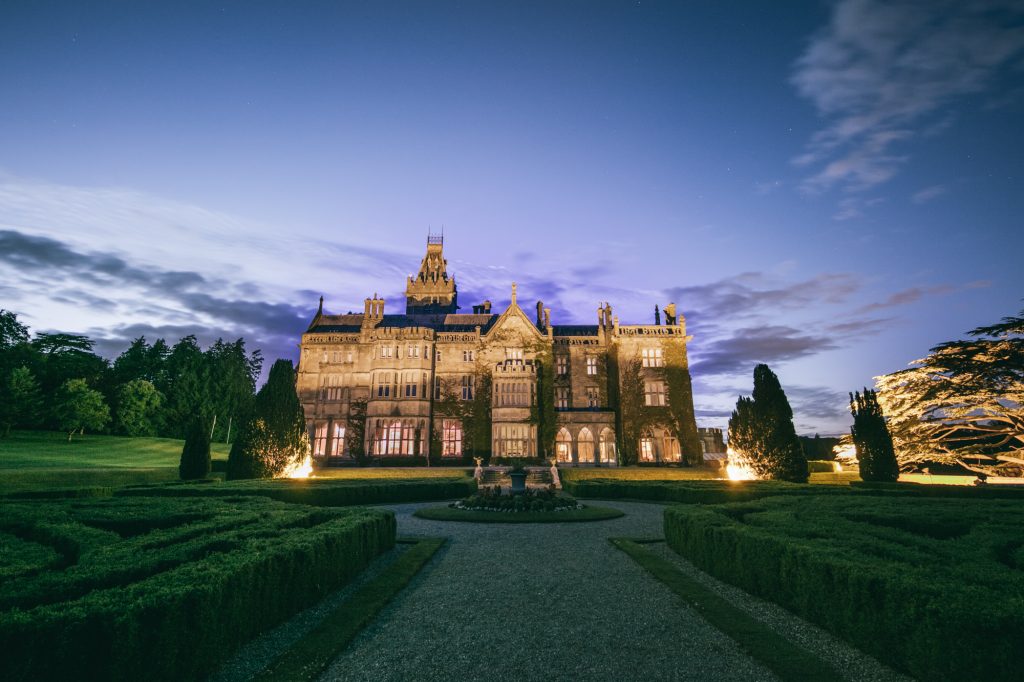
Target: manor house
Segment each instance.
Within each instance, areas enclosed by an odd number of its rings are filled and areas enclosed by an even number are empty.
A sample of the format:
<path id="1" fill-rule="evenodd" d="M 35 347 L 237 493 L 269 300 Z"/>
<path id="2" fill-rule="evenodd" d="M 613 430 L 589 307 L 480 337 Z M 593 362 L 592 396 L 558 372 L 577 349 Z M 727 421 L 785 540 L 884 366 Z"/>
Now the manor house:
<path id="1" fill-rule="evenodd" d="M 657 311 L 654 325 L 623 325 L 607 303 L 596 307 L 596 325 L 553 324 L 551 310 L 538 301 L 528 314 L 519 305 L 515 284 L 511 284 L 511 302 L 503 312 L 492 312 L 490 300 L 473 306 L 471 314 L 459 312 L 455 279 L 447 270 L 442 237 L 430 236 L 418 274 L 407 279 L 404 313 L 387 313 L 382 297 L 366 298 L 362 314 L 325 314 L 322 304 L 302 337 L 297 387 L 309 428 L 315 463 L 343 462 L 357 452 L 369 457 L 395 460 L 435 452 L 445 459 L 465 461 L 469 455 L 490 453 L 492 457 L 534 457 L 552 454 L 565 465 L 616 465 L 625 433 L 636 433 L 631 449 L 641 462 L 678 462 L 684 457 L 677 434 L 693 433 L 695 446 L 708 450 L 706 429 L 697 437 L 686 357 L 686 321 L 672 303 Z M 683 424 L 650 426 L 639 432 L 623 422 L 627 374 L 631 379 L 631 395 L 647 407 L 667 406 L 666 359 L 675 358 L 686 384 L 674 394 L 685 404 Z M 554 452 L 540 444 L 538 427 L 546 414 L 555 416 Z M 538 409 L 542 391 L 553 389 L 554 411 Z M 699 461 L 701 454 L 684 453 Z"/>

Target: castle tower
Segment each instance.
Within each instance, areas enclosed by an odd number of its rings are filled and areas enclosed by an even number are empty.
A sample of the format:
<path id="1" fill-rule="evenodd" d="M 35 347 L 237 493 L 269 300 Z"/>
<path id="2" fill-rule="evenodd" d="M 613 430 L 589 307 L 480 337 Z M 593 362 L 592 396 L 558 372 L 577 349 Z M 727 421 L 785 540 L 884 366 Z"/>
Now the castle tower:
<path id="1" fill-rule="evenodd" d="M 418 274 L 407 278 L 406 296 L 407 300 L 406 314 L 439 313 L 454 313 L 458 311 L 457 298 L 457 289 L 454 277 L 449 277 L 447 270 L 447 262 L 443 255 L 443 235 L 427 235 L 427 251 L 422 261 Z"/>

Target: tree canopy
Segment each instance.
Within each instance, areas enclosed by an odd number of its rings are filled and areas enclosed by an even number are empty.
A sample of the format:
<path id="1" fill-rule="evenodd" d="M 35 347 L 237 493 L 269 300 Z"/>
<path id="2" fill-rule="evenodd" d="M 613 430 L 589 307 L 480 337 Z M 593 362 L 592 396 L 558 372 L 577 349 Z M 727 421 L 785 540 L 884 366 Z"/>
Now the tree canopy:
<path id="1" fill-rule="evenodd" d="M 987 472 L 1000 468 L 1019 469 L 1024 463 L 1024 310 L 1018 316 L 1005 318 L 998 324 L 976 328 L 968 332 L 970 339 L 947 342 L 932 348 L 927 356 L 911 363 L 909 368 L 876 378 L 879 402 L 889 421 L 898 459 L 903 468 L 933 462 L 956 464 Z"/>
<path id="2" fill-rule="evenodd" d="M 792 409 L 777 377 L 766 364 L 758 364 L 754 371 L 754 386 L 751 398 L 740 397 L 729 423 L 729 445 L 747 464 L 759 478 L 806 482 L 808 478 L 807 462 L 795 430 Z"/>

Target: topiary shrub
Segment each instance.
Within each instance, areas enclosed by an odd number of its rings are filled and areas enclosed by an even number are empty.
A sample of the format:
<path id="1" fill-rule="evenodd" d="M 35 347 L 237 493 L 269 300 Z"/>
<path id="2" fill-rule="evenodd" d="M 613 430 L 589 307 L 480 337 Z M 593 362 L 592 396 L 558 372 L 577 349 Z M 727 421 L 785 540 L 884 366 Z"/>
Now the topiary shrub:
<path id="1" fill-rule="evenodd" d="M 183 480 L 190 480 L 206 478 L 211 470 L 211 464 L 210 443 L 207 430 L 200 420 L 194 420 L 187 432 L 179 466 L 179 477 Z"/>

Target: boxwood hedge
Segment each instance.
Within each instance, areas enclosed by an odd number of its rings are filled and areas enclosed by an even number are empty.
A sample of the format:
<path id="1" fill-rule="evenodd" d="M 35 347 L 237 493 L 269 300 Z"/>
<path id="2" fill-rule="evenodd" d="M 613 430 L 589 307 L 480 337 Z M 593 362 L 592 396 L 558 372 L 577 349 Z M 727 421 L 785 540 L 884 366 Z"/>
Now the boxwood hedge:
<path id="1" fill-rule="evenodd" d="M 0 680 L 76 679 L 124 679 L 183 680 L 202 678 L 242 643 L 320 599 L 358 574 L 373 558 L 395 544 L 394 516 L 389 511 L 326 509 L 284 504 L 258 497 L 240 496 L 215 499 L 128 499 L 7 502 L 0 507 L 0 661 Z"/>
<path id="2" fill-rule="evenodd" d="M 815 485 L 797 484 L 779 481 L 738 481 L 716 480 L 692 481 L 661 481 L 585 479 L 565 481 L 562 486 L 574 496 L 596 499 L 629 499 L 660 502 L 693 503 L 713 504 L 749 500 L 772 495 L 797 494 L 846 494 L 850 492 L 849 486 L 835 485 Z"/>
<path id="3" fill-rule="evenodd" d="M 456 478 L 394 479 L 291 479 L 249 480 L 199 485 L 178 485 L 126 488 L 115 491 L 116 496 L 209 497 L 236 496 L 262 496 L 280 501 L 318 506 L 342 506 L 444 500 L 464 497 L 476 490 L 474 479 L 461 477 Z"/>
<path id="4" fill-rule="evenodd" d="M 781 605 L 822 626 L 871 654 L 921 679 L 946 680 L 972 679 L 1001 680 L 1019 679 L 1019 634 L 1024 628 L 1024 527 L 1020 523 L 1020 505 L 1010 501 L 976 500 L 967 505 L 958 500 L 853 495 L 768 497 L 749 502 L 709 506 L 676 506 L 665 509 L 665 537 L 673 549 L 713 575 Z"/>

